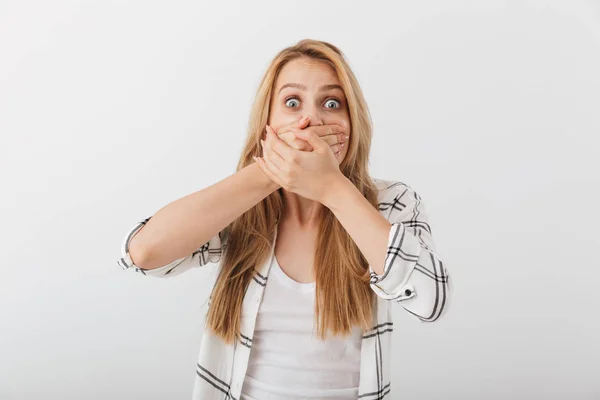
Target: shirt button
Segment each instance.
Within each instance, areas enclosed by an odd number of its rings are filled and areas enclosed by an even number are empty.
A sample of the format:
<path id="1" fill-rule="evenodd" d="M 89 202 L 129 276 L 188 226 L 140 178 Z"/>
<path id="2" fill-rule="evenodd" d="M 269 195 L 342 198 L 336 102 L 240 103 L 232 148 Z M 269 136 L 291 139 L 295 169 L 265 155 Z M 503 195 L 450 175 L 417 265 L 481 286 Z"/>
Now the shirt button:
<path id="1" fill-rule="evenodd" d="M 409 289 L 407 289 L 406 288 L 405 293 L 406 296 L 410 296 L 412 293 L 413 292 Z"/>

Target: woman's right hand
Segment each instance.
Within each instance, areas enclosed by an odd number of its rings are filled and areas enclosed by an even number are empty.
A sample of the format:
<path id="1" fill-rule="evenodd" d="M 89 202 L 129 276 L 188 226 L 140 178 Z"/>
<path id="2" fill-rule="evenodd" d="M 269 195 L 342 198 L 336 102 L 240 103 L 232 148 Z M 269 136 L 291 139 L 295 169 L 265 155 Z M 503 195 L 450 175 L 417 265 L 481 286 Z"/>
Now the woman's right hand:
<path id="1" fill-rule="evenodd" d="M 296 149 L 306 151 L 314 151 L 313 147 L 306 141 L 296 137 L 293 132 L 303 130 L 311 130 L 329 144 L 333 151 L 336 155 L 340 152 L 346 141 L 345 137 L 347 134 L 342 126 L 337 124 L 323 125 L 307 126 L 310 120 L 308 117 L 303 122 L 301 118 L 281 127 L 274 129 L 280 139 L 290 146 Z M 263 136 L 263 140 L 267 137 Z"/>

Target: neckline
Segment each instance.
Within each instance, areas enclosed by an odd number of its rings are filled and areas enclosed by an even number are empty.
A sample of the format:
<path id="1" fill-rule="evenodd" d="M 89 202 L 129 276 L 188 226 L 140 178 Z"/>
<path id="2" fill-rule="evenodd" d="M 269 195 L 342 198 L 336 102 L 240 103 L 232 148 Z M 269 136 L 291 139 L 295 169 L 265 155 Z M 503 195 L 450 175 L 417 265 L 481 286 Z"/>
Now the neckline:
<path id="1" fill-rule="evenodd" d="M 308 292 L 313 291 L 316 287 L 316 281 L 305 283 L 296 281 L 287 275 L 281 268 L 274 253 L 273 255 L 273 264 L 272 268 L 277 277 L 279 277 L 281 281 L 289 287 L 297 291 L 304 292 Z"/>

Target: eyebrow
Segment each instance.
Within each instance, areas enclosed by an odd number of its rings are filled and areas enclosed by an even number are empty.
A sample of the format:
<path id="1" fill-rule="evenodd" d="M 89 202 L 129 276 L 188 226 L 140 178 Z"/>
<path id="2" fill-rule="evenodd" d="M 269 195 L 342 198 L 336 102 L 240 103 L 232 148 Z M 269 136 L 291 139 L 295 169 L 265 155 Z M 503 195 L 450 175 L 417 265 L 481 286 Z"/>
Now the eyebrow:
<path id="1" fill-rule="evenodd" d="M 298 89 L 306 91 L 307 87 L 304 85 L 296 83 L 287 83 L 282 86 L 279 91 L 280 93 L 284 88 L 289 87 L 291 87 L 298 88 Z M 319 91 L 325 91 L 334 89 L 338 89 L 342 91 L 343 93 L 343 89 L 340 85 L 336 84 L 327 84 L 327 85 L 320 86 Z"/>

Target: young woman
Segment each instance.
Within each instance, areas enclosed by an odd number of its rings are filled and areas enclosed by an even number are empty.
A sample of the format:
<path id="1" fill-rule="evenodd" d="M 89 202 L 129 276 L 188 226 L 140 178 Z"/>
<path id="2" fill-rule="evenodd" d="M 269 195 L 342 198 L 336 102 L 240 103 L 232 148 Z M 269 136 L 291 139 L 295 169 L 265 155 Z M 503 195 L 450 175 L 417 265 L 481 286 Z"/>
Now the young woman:
<path id="1" fill-rule="evenodd" d="M 133 226 L 124 238 L 119 265 L 146 275 L 166 278 L 212 262 L 218 263 L 219 273 L 209 300 L 205 329 L 200 345 L 193 399 L 391 399 L 390 347 L 393 327 L 391 305 L 396 302 L 421 322 L 435 322 L 446 312 L 452 287 L 446 267 L 436 252 L 429 222 L 421 197 L 407 183 L 369 177 L 368 160 L 372 135 L 370 116 L 361 90 L 340 49 L 326 42 L 306 39 L 277 53 L 261 81 L 251 113 L 247 138 L 236 173 L 204 189 L 173 202 Z"/>

